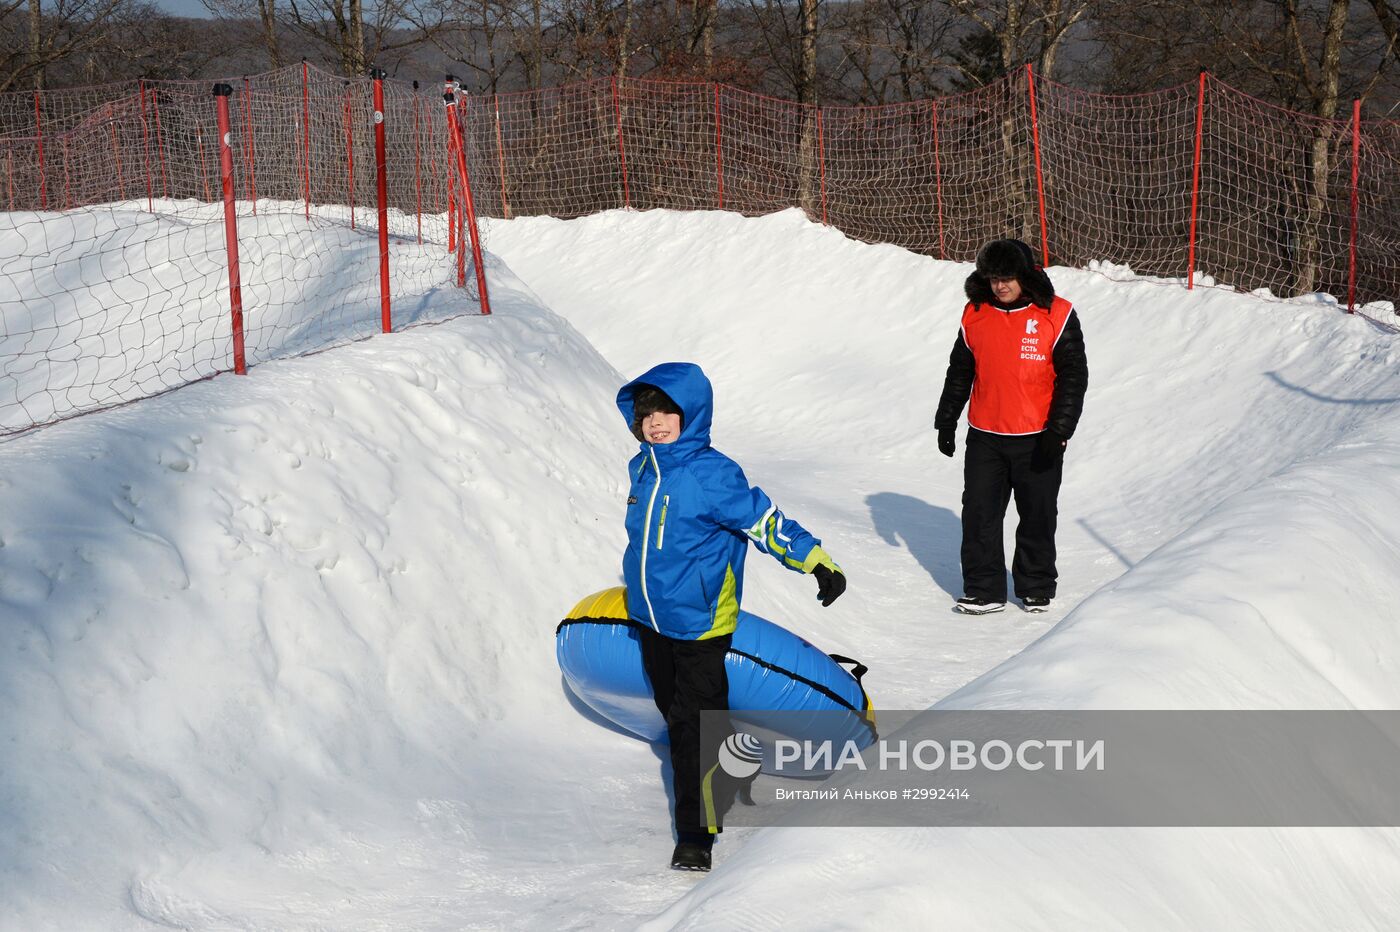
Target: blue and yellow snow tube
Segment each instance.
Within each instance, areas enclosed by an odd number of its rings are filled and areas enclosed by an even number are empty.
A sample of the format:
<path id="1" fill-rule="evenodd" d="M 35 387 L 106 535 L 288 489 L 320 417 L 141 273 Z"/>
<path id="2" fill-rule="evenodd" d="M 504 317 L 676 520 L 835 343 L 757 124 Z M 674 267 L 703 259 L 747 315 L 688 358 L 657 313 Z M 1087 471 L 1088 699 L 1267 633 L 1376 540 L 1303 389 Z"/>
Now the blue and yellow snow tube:
<path id="1" fill-rule="evenodd" d="M 726 659 L 731 716 L 736 728 L 805 741 L 855 741 L 859 748 L 869 747 L 876 737 L 874 709 L 860 681 L 867 668 L 848 658 L 826 654 L 791 632 L 763 618 L 741 611 Z M 556 629 L 556 655 L 569 689 L 586 705 L 612 723 L 645 740 L 666 742 L 667 733 L 642 664 L 640 639 L 651 631 L 628 617 L 625 588 L 618 587 L 587 596 L 569 614 Z"/>

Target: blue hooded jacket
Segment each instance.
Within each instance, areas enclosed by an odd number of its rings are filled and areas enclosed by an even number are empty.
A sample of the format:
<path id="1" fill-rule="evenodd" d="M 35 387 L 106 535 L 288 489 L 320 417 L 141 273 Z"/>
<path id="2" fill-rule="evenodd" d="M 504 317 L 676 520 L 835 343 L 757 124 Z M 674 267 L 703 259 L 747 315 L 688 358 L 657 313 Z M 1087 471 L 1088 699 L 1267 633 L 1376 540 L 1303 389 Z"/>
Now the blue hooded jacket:
<path id="1" fill-rule="evenodd" d="M 710 382 L 697 364 L 664 362 L 621 388 L 616 402 L 630 430 L 634 420 L 633 395 L 639 385 L 652 385 L 664 391 L 684 412 L 680 437 L 670 444 L 642 443 L 641 452 L 629 462 L 630 486 L 626 520 L 629 542 L 623 561 L 629 616 L 666 636 L 687 641 L 721 636 L 734 631 L 742 597 L 744 559 L 750 542 L 792 570 L 810 573 L 823 555 L 819 540 L 781 513 L 761 489 L 750 487 L 739 465 L 710 446 L 713 394 Z"/>

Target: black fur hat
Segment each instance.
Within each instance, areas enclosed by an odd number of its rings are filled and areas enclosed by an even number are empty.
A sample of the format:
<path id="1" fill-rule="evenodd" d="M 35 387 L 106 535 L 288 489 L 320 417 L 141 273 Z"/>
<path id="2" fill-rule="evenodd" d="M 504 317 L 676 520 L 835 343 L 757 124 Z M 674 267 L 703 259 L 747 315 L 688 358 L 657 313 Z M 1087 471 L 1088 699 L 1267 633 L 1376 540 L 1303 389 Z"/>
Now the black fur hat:
<path id="1" fill-rule="evenodd" d="M 645 442 L 641 425 L 647 416 L 658 411 L 681 416 L 683 429 L 684 421 L 684 413 L 674 400 L 661 389 L 646 383 L 640 383 L 634 387 L 632 396 L 633 406 L 632 432 L 639 441 Z"/>
<path id="2" fill-rule="evenodd" d="M 976 271 L 966 280 L 965 289 L 968 299 L 976 304 L 993 302 L 994 298 L 988 279 L 993 278 L 1014 278 L 1020 283 L 1024 298 L 1040 307 L 1049 308 L 1055 296 L 1054 288 L 1045 272 L 1038 266 L 1032 247 L 1017 239 L 1000 239 L 988 242 L 979 251 L 976 258 Z"/>

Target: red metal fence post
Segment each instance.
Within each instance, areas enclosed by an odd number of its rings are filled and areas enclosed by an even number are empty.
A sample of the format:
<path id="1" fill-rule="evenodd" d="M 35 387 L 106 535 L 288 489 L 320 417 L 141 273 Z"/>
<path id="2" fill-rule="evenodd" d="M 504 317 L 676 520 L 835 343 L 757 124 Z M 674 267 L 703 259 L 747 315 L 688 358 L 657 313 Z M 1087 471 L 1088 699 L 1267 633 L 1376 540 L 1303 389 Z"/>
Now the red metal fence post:
<path id="1" fill-rule="evenodd" d="M 234 372 L 240 375 L 246 374 L 246 369 L 236 216 L 234 177 L 230 140 L 230 124 L 228 98 L 233 91 L 229 84 L 215 84 L 213 90 L 216 101 L 219 132 L 220 162 L 223 195 L 232 328 Z"/>
<path id="2" fill-rule="evenodd" d="M 1207 73 L 1203 70 L 1199 76 L 1198 102 L 1196 120 L 1193 167 L 1191 207 L 1189 233 L 1187 281 L 1187 290 L 1193 289 L 1194 281 L 1200 182 L 1201 168 L 1204 107 Z"/>
<path id="3" fill-rule="evenodd" d="M 311 202 L 310 144 L 309 76 L 309 66 L 304 58 L 302 64 L 303 92 L 303 112 L 302 116 L 303 130 L 303 169 L 305 212 L 305 217 L 309 221 Z"/>
<path id="4" fill-rule="evenodd" d="M 352 230 L 356 229 L 356 210 L 354 193 L 355 183 L 354 162 L 353 113 L 351 103 L 351 86 L 348 79 L 345 83 L 345 94 L 343 102 L 343 120 L 346 132 L 347 198 L 350 214 L 350 226 Z"/>
<path id="5" fill-rule="evenodd" d="M 717 83 L 713 85 L 714 107 L 716 160 L 716 167 L 718 198 L 718 209 L 724 209 L 724 182 L 723 159 L 720 87 Z"/>
<path id="6" fill-rule="evenodd" d="M 1355 313 L 1357 247 L 1359 220 L 1359 175 L 1361 100 L 1356 98 L 1353 105 L 1352 134 L 1352 173 L 1351 214 L 1349 254 L 1348 313 Z"/>
<path id="7" fill-rule="evenodd" d="M 1050 263 L 1050 255 L 1048 249 L 1048 239 L 1041 155 L 1038 128 L 1037 106 L 1032 66 L 1028 61 L 1025 67 L 1027 80 L 1032 128 L 1034 159 L 1038 199 L 1042 249 L 1041 258 L 1042 266 L 1048 267 Z"/>
<path id="8" fill-rule="evenodd" d="M 447 224 L 447 250 L 454 253 L 458 248 L 456 203 L 455 152 L 455 125 L 453 111 L 455 97 L 445 97 L 448 123 L 448 160 L 447 183 L 445 187 Z M 444 95 L 453 95 L 457 86 L 453 75 L 447 74 L 445 78 Z"/>
<path id="9" fill-rule="evenodd" d="M 456 255 L 458 287 L 465 287 L 466 279 L 466 270 L 467 242 L 465 234 L 466 211 L 459 206 L 456 212 L 456 233 L 458 248 Z M 463 110 L 463 102 L 454 96 L 454 103 L 451 107 L 450 117 L 456 121 L 452 127 L 454 153 L 464 153 L 465 141 L 465 114 Z M 459 182 L 464 190 L 466 185 Z M 465 202 L 465 190 L 462 201 Z"/>
<path id="10" fill-rule="evenodd" d="M 941 186 L 941 165 L 938 126 L 937 101 L 933 99 L 930 103 L 931 108 L 932 132 L 934 155 L 936 199 L 936 206 L 938 226 L 938 243 L 940 258 L 947 260 L 945 244 L 942 191 Z"/>
<path id="11" fill-rule="evenodd" d="M 378 234 L 382 329 L 384 333 L 392 332 L 388 230 L 388 219 L 383 81 L 387 73 L 375 68 L 370 71 L 373 82 L 373 116 L 375 143 L 376 187 L 378 219 Z"/>
<path id="12" fill-rule="evenodd" d="M 251 100 L 251 87 L 249 79 L 245 76 L 243 80 L 245 93 L 244 106 L 246 149 L 245 157 L 247 162 L 251 204 L 253 215 L 257 215 L 257 200 L 255 154 Z"/>
<path id="13" fill-rule="evenodd" d="M 37 140 L 40 210 L 48 210 L 44 151 L 41 109 L 41 94 L 37 89 L 34 93 L 35 125 L 35 132 Z"/>
<path id="14" fill-rule="evenodd" d="M 501 126 L 499 107 L 499 99 L 497 95 L 493 95 L 493 102 L 495 125 L 495 131 L 498 155 L 498 168 L 500 180 L 500 189 L 504 218 L 511 219 L 511 210 L 507 195 L 506 170 L 503 152 L 503 138 Z"/>
<path id="15" fill-rule="evenodd" d="M 615 112 L 618 147 L 621 170 L 623 193 L 623 207 L 630 207 L 630 194 L 624 143 L 622 118 L 616 76 L 612 76 L 611 81 L 611 89 Z"/>
<path id="16" fill-rule="evenodd" d="M 478 290 L 479 304 L 483 315 L 489 315 L 491 312 L 478 231 L 477 222 L 464 147 L 464 137 L 460 132 L 452 93 L 444 94 L 447 107 L 450 132 L 456 141 L 454 148 L 464 203 L 468 231 L 470 238 Z"/>
<path id="17" fill-rule="evenodd" d="M 143 161 L 148 201 L 148 212 L 153 212 L 153 182 L 149 155 L 150 137 L 146 111 L 146 102 L 144 80 L 138 80 L 139 108 L 141 116 L 143 134 Z"/>

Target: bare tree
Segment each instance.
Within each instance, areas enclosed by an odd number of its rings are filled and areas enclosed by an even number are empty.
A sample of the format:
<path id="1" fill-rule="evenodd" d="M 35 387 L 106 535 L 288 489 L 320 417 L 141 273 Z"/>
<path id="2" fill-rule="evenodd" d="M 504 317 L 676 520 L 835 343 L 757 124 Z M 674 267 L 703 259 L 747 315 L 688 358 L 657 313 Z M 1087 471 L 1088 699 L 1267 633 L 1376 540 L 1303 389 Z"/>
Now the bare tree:
<path id="1" fill-rule="evenodd" d="M 1298 54 L 1300 74 L 1315 102 L 1315 115 L 1329 122 L 1336 116 L 1340 78 L 1342 41 L 1349 13 L 1349 0 L 1331 0 L 1322 41 L 1320 60 L 1315 67 L 1302 36 L 1298 20 L 1297 0 L 1285 0 L 1285 17 Z M 1319 254 L 1322 218 L 1328 201 L 1328 179 L 1331 143 L 1331 123 L 1319 124 L 1311 149 L 1311 190 L 1300 244 L 1296 288 L 1299 294 L 1313 291 L 1318 281 L 1320 259 Z"/>
<path id="2" fill-rule="evenodd" d="M 622 0 L 621 23 L 620 35 L 617 44 L 617 61 L 615 73 L 620 85 L 625 79 L 631 51 L 630 46 L 634 7 L 633 0 Z"/>
<path id="3" fill-rule="evenodd" d="M 29 41 L 30 63 L 34 71 L 34 90 L 42 90 L 44 85 L 44 66 L 42 60 L 41 45 L 42 25 L 41 0 L 29 0 Z"/>
<path id="4" fill-rule="evenodd" d="M 1291 288 L 1297 293 L 1311 293 L 1322 283 L 1324 227 L 1330 204 L 1329 176 L 1340 145 L 1336 124 L 1341 100 L 1371 94 L 1395 57 L 1397 33 L 1391 3 L 1380 0 L 1369 4 L 1374 20 L 1360 24 L 1352 18 L 1349 0 L 1275 0 L 1271 2 L 1223 3 L 1216 0 L 1190 0 L 1190 16 L 1177 20 L 1176 61 L 1193 61 L 1201 68 L 1225 68 L 1224 79 L 1293 109 L 1304 111 L 1320 119 L 1310 125 L 1306 175 L 1297 179 L 1298 217 L 1281 217 L 1279 237 L 1288 250 L 1292 274 Z"/>
<path id="5" fill-rule="evenodd" d="M 797 89 L 799 102 L 804 105 L 799 154 L 799 196 L 801 206 L 810 214 L 816 210 L 818 192 L 816 183 L 817 169 L 815 160 L 818 137 L 816 124 L 818 99 L 817 72 L 818 0 L 800 0 L 799 65 Z"/>
<path id="6" fill-rule="evenodd" d="M 206 7 L 224 22 L 256 21 L 259 25 L 261 39 L 273 68 L 286 61 L 282 46 L 284 30 L 289 30 L 323 51 L 345 76 L 359 77 L 365 74 L 371 61 L 386 53 L 428 45 L 445 22 L 449 8 L 439 0 L 374 0 L 367 18 L 364 0 L 203 0 Z"/>
<path id="7" fill-rule="evenodd" d="M 601 75 L 615 75 L 622 57 L 631 53 L 624 53 L 622 38 L 625 31 L 629 31 L 631 0 L 560 0 L 546 15 L 546 40 L 543 45 L 543 59 L 554 67 L 563 80 L 587 79 Z"/>
<path id="8" fill-rule="evenodd" d="M 954 10 L 973 22 L 995 41 L 1001 73 L 1006 75 L 1021 61 L 1023 48 L 1030 21 L 1026 11 L 1030 0 L 995 0 L 991 3 L 984 0 L 949 0 L 949 4 Z"/>
<path id="9" fill-rule="evenodd" d="M 999 76 L 1007 74 L 1027 61 L 1035 61 L 1040 75 L 1053 79 L 1060 49 L 1073 28 L 1085 21 L 1093 11 L 1103 6 L 1102 0 L 948 0 L 949 6 L 981 30 L 994 44 L 998 54 Z"/>
<path id="10" fill-rule="evenodd" d="M 433 23 L 421 20 L 421 11 L 410 9 L 405 11 L 405 16 L 453 65 L 454 73 L 472 72 L 479 76 L 481 88 L 488 94 L 498 93 L 500 83 L 518 55 L 514 34 L 521 24 L 521 12 L 512 0 L 438 0 L 432 14 L 444 23 L 435 28 Z"/>
<path id="11" fill-rule="evenodd" d="M 1037 72 L 1046 79 L 1053 79 L 1060 49 L 1071 30 L 1085 19 L 1095 5 L 1091 0 L 1041 0 L 1037 18 L 1040 45 Z"/>
<path id="12" fill-rule="evenodd" d="M 841 47 L 860 86 L 857 99 L 860 103 L 873 104 L 885 103 L 892 99 L 908 101 L 934 96 L 946 89 L 938 76 L 952 72 L 957 67 L 952 45 L 954 29 L 958 22 L 945 3 L 931 3 L 924 0 L 870 0 L 862 4 L 848 4 L 844 14 L 827 27 L 833 42 Z"/>
<path id="13" fill-rule="evenodd" d="M 47 9 L 41 7 L 41 0 L 28 0 L 27 18 L 17 15 L 25 0 L 0 0 L 0 92 L 13 90 L 29 80 L 37 91 L 45 88 L 47 69 L 67 58 L 99 44 L 103 39 L 104 31 L 124 7 L 135 6 L 132 0 L 53 0 Z"/>
<path id="14" fill-rule="evenodd" d="M 1020 62 L 1033 21 L 1028 0 L 949 0 L 949 5 L 981 30 L 980 36 L 990 41 L 997 54 L 995 75 L 1007 76 Z M 1034 222 L 1026 192 L 1029 164 L 1024 145 L 1018 144 L 1015 108 L 1007 106 L 1001 116 L 1000 139 L 1003 165 L 1007 168 L 1004 183 L 1005 218 L 1003 225 L 1007 233 L 1014 232 L 1025 240 L 1030 238 Z M 979 81 L 983 76 L 971 70 L 969 62 L 963 60 L 962 67 L 964 77 Z"/>
<path id="15" fill-rule="evenodd" d="M 543 0 L 530 0 L 528 30 L 517 30 L 517 34 L 528 35 L 528 43 L 521 43 L 518 39 L 516 47 L 525 62 L 528 89 L 537 89 L 543 86 L 544 38 Z"/>
<path id="16" fill-rule="evenodd" d="M 690 50 L 693 55 L 698 44 L 703 59 L 704 77 L 711 80 L 715 74 L 714 40 L 715 36 L 715 23 L 717 16 L 717 0 L 694 0 L 694 22 L 691 35 Z"/>
<path id="17" fill-rule="evenodd" d="M 282 67 L 282 59 L 277 34 L 277 25 L 275 13 L 274 0 L 257 0 L 257 7 L 258 19 L 261 26 L 265 44 L 269 55 L 270 65 L 274 70 Z"/>
<path id="18" fill-rule="evenodd" d="M 82 57 L 90 60 L 106 81 L 140 78 L 159 80 L 178 79 L 204 72 L 209 65 L 223 56 L 225 49 L 222 44 L 210 42 L 205 26 L 196 21 L 162 14 L 150 3 L 130 4 L 114 18 L 106 29 L 101 43 L 81 53 Z"/>
<path id="19" fill-rule="evenodd" d="M 204 6 L 218 19 L 225 21 L 249 21 L 257 23 L 260 42 L 267 55 L 269 66 L 274 69 L 280 68 L 285 63 L 282 53 L 277 12 L 275 5 L 276 0 L 202 0 Z"/>
<path id="20" fill-rule="evenodd" d="M 831 38 L 849 64 L 857 87 L 852 93 L 856 100 L 863 104 L 876 104 L 884 102 L 892 79 L 887 52 L 883 43 L 874 3 L 848 4 L 838 12 L 834 22 L 829 23 Z"/>
<path id="21" fill-rule="evenodd" d="M 1370 0 L 1372 9 L 1382 30 L 1389 44 L 1388 55 L 1400 54 L 1400 46 L 1397 46 L 1397 40 L 1400 36 L 1396 34 L 1399 27 L 1396 20 L 1400 18 L 1400 4 L 1396 4 L 1393 0 Z"/>

